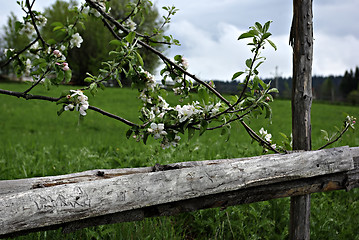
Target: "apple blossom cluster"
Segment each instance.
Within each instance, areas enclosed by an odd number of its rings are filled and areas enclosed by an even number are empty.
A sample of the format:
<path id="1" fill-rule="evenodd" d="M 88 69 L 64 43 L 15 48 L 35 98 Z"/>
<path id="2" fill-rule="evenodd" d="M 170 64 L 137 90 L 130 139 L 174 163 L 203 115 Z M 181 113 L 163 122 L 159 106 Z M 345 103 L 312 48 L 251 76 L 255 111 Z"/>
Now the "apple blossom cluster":
<path id="1" fill-rule="evenodd" d="M 354 124 L 355 126 L 356 120 L 356 118 L 352 116 L 347 115 L 345 121 L 345 123 L 349 125 L 349 127 L 352 127 L 350 128 L 355 129 Z"/>
<path id="2" fill-rule="evenodd" d="M 22 25 L 21 33 L 22 33 L 30 37 L 34 34 L 36 33 L 35 30 L 35 29 L 31 20 L 31 18 L 27 18 Z M 37 26 L 39 27 L 43 27 L 45 26 L 47 22 L 47 18 L 45 16 L 38 14 L 40 15 L 35 16 L 35 21 Z"/>
<path id="3" fill-rule="evenodd" d="M 137 25 L 133 20 L 129 18 L 129 19 L 126 20 L 123 24 L 124 27 L 128 28 L 131 32 L 136 30 Z M 122 33 L 121 31 L 120 33 Z"/>
<path id="4" fill-rule="evenodd" d="M 262 127 L 259 131 L 259 133 L 262 139 L 263 139 L 269 143 L 272 143 L 272 135 L 269 133 Z M 276 144 L 271 144 L 271 147 L 274 149 L 276 149 Z"/>
<path id="5" fill-rule="evenodd" d="M 67 104 L 65 104 L 63 108 L 66 111 L 72 111 L 74 110 L 79 111 L 80 115 L 84 116 L 87 114 L 86 111 L 88 108 L 89 107 L 88 98 L 81 90 L 70 90 L 70 93 L 73 93 L 66 96 L 67 100 L 71 103 Z"/>
<path id="6" fill-rule="evenodd" d="M 205 104 L 204 102 L 194 101 L 190 103 L 173 107 L 170 106 L 163 97 L 158 94 L 159 90 L 159 84 L 157 84 L 153 75 L 139 67 L 139 74 L 144 82 L 142 91 L 140 91 L 139 98 L 143 101 L 143 106 L 141 110 L 143 122 L 148 122 L 150 126 L 143 135 L 136 135 L 139 136 L 143 136 L 146 134 L 152 135 L 154 139 L 162 139 L 161 145 L 164 149 L 170 146 L 176 146 L 181 139 L 179 135 L 181 125 L 186 124 L 190 124 L 198 125 L 198 122 L 216 115 L 220 110 L 221 104 L 220 102 L 214 103 L 210 103 Z"/>
<path id="7" fill-rule="evenodd" d="M 168 78 L 172 80 L 174 82 L 173 91 L 175 95 L 178 95 L 187 96 L 192 86 L 192 82 L 189 81 L 185 79 L 184 74 L 181 70 L 174 69 L 168 66 L 167 66 L 161 71 L 161 76 L 162 74 L 163 78 L 162 82 L 165 83 Z M 178 55 L 174 57 L 174 62 L 179 66 L 185 70 L 187 70 L 189 66 L 188 61 L 186 58 L 180 55 Z"/>

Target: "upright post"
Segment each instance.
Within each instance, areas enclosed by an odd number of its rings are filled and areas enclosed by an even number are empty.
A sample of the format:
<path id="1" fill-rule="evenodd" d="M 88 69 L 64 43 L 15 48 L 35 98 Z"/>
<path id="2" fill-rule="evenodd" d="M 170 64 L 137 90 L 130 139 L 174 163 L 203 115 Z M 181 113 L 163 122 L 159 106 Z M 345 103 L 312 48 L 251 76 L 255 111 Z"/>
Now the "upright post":
<path id="1" fill-rule="evenodd" d="M 292 123 L 293 145 L 293 150 L 311 150 L 311 115 L 312 93 L 312 78 L 311 74 L 312 70 L 313 42 L 313 29 L 312 20 L 313 16 L 312 9 L 312 0 L 293 0 L 293 18 L 290 37 L 290 43 L 293 48 L 293 67 L 292 100 Z M 291 198 L 290 217 L 290 224 L 289 229 L 290 239 L 310 239 L 310 194 Z"/>

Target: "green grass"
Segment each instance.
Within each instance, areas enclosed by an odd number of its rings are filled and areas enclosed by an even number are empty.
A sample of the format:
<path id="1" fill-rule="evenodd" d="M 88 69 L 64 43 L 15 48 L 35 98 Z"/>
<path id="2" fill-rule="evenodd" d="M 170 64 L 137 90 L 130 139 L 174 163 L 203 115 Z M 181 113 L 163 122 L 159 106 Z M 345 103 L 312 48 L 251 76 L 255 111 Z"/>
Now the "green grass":
<path id="1" fill-rule="evenodd" d="M 253 156 L 262 154 L 262 150 L 256 143 L 252 144 L 244 129 L 238 124 L 233 124 L 229 141 L 226 136 L 220 136 L 220 131 L 207 132 L 201 137 L 196 136 L 188 142 L 184 136 L 181 144 L 177 148 L 161 149 L 156 141 L 150 139 L 147 145 L 137 142 L 133 139 L 127 140 L 125 136 L 128 127 L 120 122 L 103 116 L 90 110 L 84 121 L 78 124 L 78 114 L 73 112 L 65 112 L 59 118 L 56 113 L 59 107 L 52 103 L 43 101 L 18 99 L 14 97 L 0 95 L 0 179 L 10 179 L 63 174 L 99 168 L 112 168 L 152 166 L 156 163 L 165 164 L 173 162 Z M 117 224 L 90 228 L 64 236 L 60 231 L 50 231 L 31 234 L 17 239 L 284 239 L 288 238 L 287 226 L 289 219 L 289 199 L 285 198 L 246 205 L 231 207 L 224 210 L 212 209 L 183 214 L 177 216 L 148 219 L 138 222 Z M 359 239 L 359 225 L 357 220 L 359 213 L 359 190 L 353 190 L 347 193 L 343 191 L 327 193 L 312 194 L 311 234 L 313 239 Z M 90 97 L 90 104 L 137 122 L 140 102 L 136 97 L 136 92 L 130 89 L 107 89 L 94 98 Z M 333 125 L 341 126 L 345 113 L 359 117 L 359 107 L 319 104 L 314 103 L 312 109 L 312 132 L 313 150 L 323 145 L 324 141 L 320 139 L 320 129 L 334 131 Z M 249 123 L 256 131 L 263 127 L 273 134 L 274 139 L 281 141 L 279 131 L 289 135 L 291 130 L 291 110 L 289 101 L 276 101 L 272 103 L 273 109 L 272 125 L 267 120 L 259 119 L 253 120 Z M 359 132 L 351 132 L 343 137 L 340 141 L 331 146 L 359 146 Z M 0 88 L 16 91 L 23 91 L 29 86 L 22 84 L 1 83 Z M 50 92 L 54 96 L 58 96 L 61 91 L 72 87 L 62 86 Z M 41 86 L 32 93 L 50 95 Z M 173 96 L 169 96 L 169 102 L 174 102 Z"/>

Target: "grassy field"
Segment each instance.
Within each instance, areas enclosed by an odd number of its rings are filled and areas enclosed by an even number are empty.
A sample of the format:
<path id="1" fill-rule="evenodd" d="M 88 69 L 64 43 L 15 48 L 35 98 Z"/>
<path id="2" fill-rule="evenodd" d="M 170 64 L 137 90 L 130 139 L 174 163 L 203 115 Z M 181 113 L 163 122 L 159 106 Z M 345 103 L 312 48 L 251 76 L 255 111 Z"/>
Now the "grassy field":
<path id="1" fill-rule="evenodd" d="M 0 179 L 10 179 L 63 174 L 99 168 L 113 168 L 150 166 L 156 163 L 165 164 L 174 162 L 239 157 L 259 155 L 263 152 L 257 144 L 251 144 L 244 130 L 237 124 L 233 124 L 231 136 L 227 142 L 227 136 L 221 136 L 219 131 L 207 132 L 201 137 L 196 136 L 188 142 L 184 136 L 182 143 L 177 148 L 161 149 L 158 143 L 151 139 L 147 145 L 126 139 L 125 134 L 128 127 L 121 123 L 103 116 L 90 110 L 84 121 L 78 124 L 78 113 L 66 112 L 59 117 L 55 114 L 59 107 L 52 103 L 34 100 L 28 101 L 9 96 L 0 95 Z M 289 220 L 289 198 L 227 208 L 226 210 L 213 209 L 184 214 L 174 217 L 147 219 L 143 221 L 90 228 L 67 235 L 62 235 L 60 231 L 51 231 L 31 234 L 17 239 L 286 239 L 288 235 L 287 225 Z M 341 191 L 312 195 L 311 232 L 312 239 L 359 239 L 359 190 L 354 190 L 348 193 Z M 90 100 L 90 104 L 127 118 L 136 122 L 140 103 L 136 98 L 136 92 L 129 89 L 107 89 Z M 344 118 L 343 113 L 359 116 L 359 107 L 319 104 L 314 103 L 312 109 L 312 132 L 313 150 L 324 144 L 320 137 L 320 129 L 334 131 L 334 125 L 340 127 Z M 291 113 L 289 101 L 275 101 L 273 105 L 273 125 L 267 120 L 260 119 L 252 120 L 251 125 L 256 131 L 263 127 L 273 134 L 274 139 L 281 140 L 279 131 L 289 135 L 291 130 Z M 351 132 L 331 147 L 344 145 L 359 146 L 359 132 Z M 0 88 L 17 91 L 24 91 L 28 86 L 21 84 L 1 83 Z M 52 96 L 58 96 L 61 90 L 70 88 L 62 86 L 51 91 Z M 50 95 L 47 91 L 40 87 L 32 93 Z M 168 102 L 175 101 L 170 95 Z"/>

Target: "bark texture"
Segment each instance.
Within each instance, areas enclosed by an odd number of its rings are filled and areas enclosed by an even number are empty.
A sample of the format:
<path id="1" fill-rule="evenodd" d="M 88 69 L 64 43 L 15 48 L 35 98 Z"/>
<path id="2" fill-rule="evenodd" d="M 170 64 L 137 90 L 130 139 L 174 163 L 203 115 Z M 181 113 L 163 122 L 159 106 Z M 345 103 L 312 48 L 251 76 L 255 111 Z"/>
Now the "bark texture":
<path id="1" fill-rule="evenodd" d="M 290 39 L 290 43 L 293 48 L 293 74 L 292 97 L 292 123 L 293 145 L 293 150 L 311 150 L 311 115 L 312 93 L 312 68 L 313 46 L 313 29 L 312 20 L 313 16 L 312 7 L 312 0 L 293 0 L 293 18 Z M 310 194 L 291 198 L 290 239 L 310 239 Z"/>

